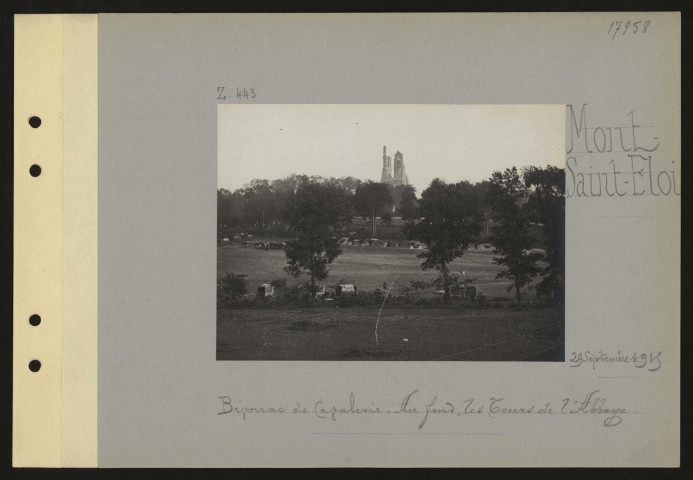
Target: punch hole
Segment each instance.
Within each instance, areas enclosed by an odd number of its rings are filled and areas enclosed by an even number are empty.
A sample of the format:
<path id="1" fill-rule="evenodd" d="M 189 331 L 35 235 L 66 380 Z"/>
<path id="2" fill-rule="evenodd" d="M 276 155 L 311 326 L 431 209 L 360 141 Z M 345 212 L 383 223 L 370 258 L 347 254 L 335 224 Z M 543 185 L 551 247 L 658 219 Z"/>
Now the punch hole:
<path id="1" fill-rule="evenodd" d="M 35 164 L 31 166 L 29 170 L 31 176 L 34 177 L 38 177 L 41 173 L 41 168 L 39 165 Z"/>
<path id="2" fill-rule="evenodd" d="M 40 117 L 36 116 L 33 116 L 29 118 L 29 122 L 30 126 L 36 129 L 37 128 L 41 125 L 41 121 Z"/>
<path id="3" fill-rule="evenodd" d="M 36 314 L 34 314 L 29 317 L 29 321 L 30 325 L 35 326 L 36 326 L 40 325 L 41 321 L 41 319 L 40 315 Z"/>
<path id="4" fill-rule="evenodd" d="M 29 367 L 30 371 L 34 372 L 38 372 L 40 370 L 41 366 L 41 362 L 37 360 L 33 360 L 29 363 Z"/>

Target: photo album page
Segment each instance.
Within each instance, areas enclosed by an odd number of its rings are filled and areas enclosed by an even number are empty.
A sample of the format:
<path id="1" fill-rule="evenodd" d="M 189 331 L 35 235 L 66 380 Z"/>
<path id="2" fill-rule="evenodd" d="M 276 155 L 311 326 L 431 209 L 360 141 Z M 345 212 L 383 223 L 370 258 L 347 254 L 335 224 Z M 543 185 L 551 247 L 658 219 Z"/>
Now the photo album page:
<path id="1" fill-rule="evenodd" d="M 604 13 L 172 14 L 16 15 L 14 27 L 14 249 L 13 462 L 16 467 L 679 467 L 680 461 L 681 15 L 676 12 Z"/>

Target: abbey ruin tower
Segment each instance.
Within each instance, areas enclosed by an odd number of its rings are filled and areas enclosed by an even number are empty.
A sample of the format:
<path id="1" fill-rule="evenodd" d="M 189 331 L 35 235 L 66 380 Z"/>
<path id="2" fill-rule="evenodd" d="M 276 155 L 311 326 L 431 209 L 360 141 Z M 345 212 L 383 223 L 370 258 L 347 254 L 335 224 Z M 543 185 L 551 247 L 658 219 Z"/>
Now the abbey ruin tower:
<path id="1" fill-rule="evenodd" d="M 394 175 L 393 172 L 392 157 L 387 155 L 386 146 L 383 146 L 383 165 L 381 179 L 380 183 L 386 183 L 393 186 L 408 185 L 408 178 L 405 172 L 405 168 L 404 164 L 403 155 L 401 152 L 397 151 L 394 156 Z"/>

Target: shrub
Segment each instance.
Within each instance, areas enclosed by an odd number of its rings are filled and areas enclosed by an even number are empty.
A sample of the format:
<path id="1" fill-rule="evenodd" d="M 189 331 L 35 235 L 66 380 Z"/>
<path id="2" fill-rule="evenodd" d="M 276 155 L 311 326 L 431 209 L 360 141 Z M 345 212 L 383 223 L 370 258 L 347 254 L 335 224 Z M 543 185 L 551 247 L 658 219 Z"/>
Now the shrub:
<path id="1" fill-rule="evenodd" d="M 235 304 L 240 300 L 242 300 L 244 295 L 248 293 L 246 275 L 240 274 L 235 274 L 232 272 L 227 272 L 226 274 L 218 279 L 218 293 L 222 296 L 227 296 L 231 304 Z"/>
<path id="2" fill-rule="evenodd" d="M 276 278 L 270 282 L 270 285 L 274 287 L 275 289 L 282 290 L 286 289 L 287 285 L 287 283 L 286 279 L 282 278 Z"/>

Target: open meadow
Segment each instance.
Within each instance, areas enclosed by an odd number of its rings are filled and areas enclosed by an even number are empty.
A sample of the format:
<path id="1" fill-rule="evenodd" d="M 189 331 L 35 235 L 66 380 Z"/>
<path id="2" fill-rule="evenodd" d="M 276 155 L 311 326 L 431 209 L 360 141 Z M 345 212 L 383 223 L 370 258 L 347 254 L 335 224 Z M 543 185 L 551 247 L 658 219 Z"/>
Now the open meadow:
<path id="1" fill-rule="evenodd" d="M 354 284 L 361 292 L 383 287 L 384 282 L 389 286 L 394 281 L 391 294 L 395 294 L 415 280 L 433 281 L 440 274 L 435 270 L 422 271 L 420 267 L 421 261 L 416 255 L 422 251 L 417 249 L 361 246 L 342 246 L 342 253 L 329 267 L 329 277 L 320 283 L 327 285 L 347 283 Z M 217 263 L 218 277 L 228 272 L 247 275 L 249 294 L 254 295 L 258 286 L 278 278 L 285 278 L 289 285 L 305 282 L 309 277 L 295 278 L 282 271 L 287 262 L 283 250 L 271 250 L 257 249 L 253 246 L 255 239 L 246 247 L 241 247 L 238 242 L 228 246 L 218 248 Z M 513 294 L 505 289 L 511 282 L 494 279 L 500 267 L 492 263 L 493 254 L 491 249 L 472 247 L 469 251 L 449 265 L 451 272 L 465 272 L 466 277 L 474 280 L 474 285 L 489 299 L 500 297 L 512 298 Z M 535 298 L 534 289 L 526 289 L 525 294 L 527 298 Z M 263 239 L 262 241 L 283 241 L 277 240 Z"/>
<path id="2" fill-rule="evenodd" d="M 380 306 L 338 308 L 336 304 L 318 303 L 311 307 L 267 305 L 236 309 L 224 304 L 217 307 L 217 360 L 351 360 L 536 361 L 564 361 L 564 313 L 562 307 L 543 307 L 533 302 L 536 297 L 534 289 L 525 289 L 526 303 L 519 307 L 512 306 L 512 294 L 505 290 L 509 282 L 494 279 L 499 268 L 492 263 L 493 250 L 480 247 L 472 249 L 449 265 L 452 272 L 463 272 L 489 300 L 506 298 L 502 308 L 487 308 L 471 303 L 446 306 L 431 304 L 424 306 L 385 303 L 379 316 Z M 432 281 L 439 275 L 436 270 L 422 271 L 417 256 L 420 249 L 344 246 L 343 252 L 330 267 L 330 276 L 321 284 L 354 283 L 360 291 L 371 291 L 395 281 L 390 295 L 396 295 L 414 280 Z M 267 250 L 254 248 L 254 241 L 277 241 L 268 239 L 255 239 L 245 248 L 238 243 L 218 248 L 218 276 L 230 272 L 247 275 L 249 298 L 254 297 L 258 285 L 280 278 L 286 279 L 289 285 L 305 282 L 307 277 L 294 278 L 282 271 L 286 261 L 283 250 Z M 374 338 L 377 324 L 378 341 Z"/>

